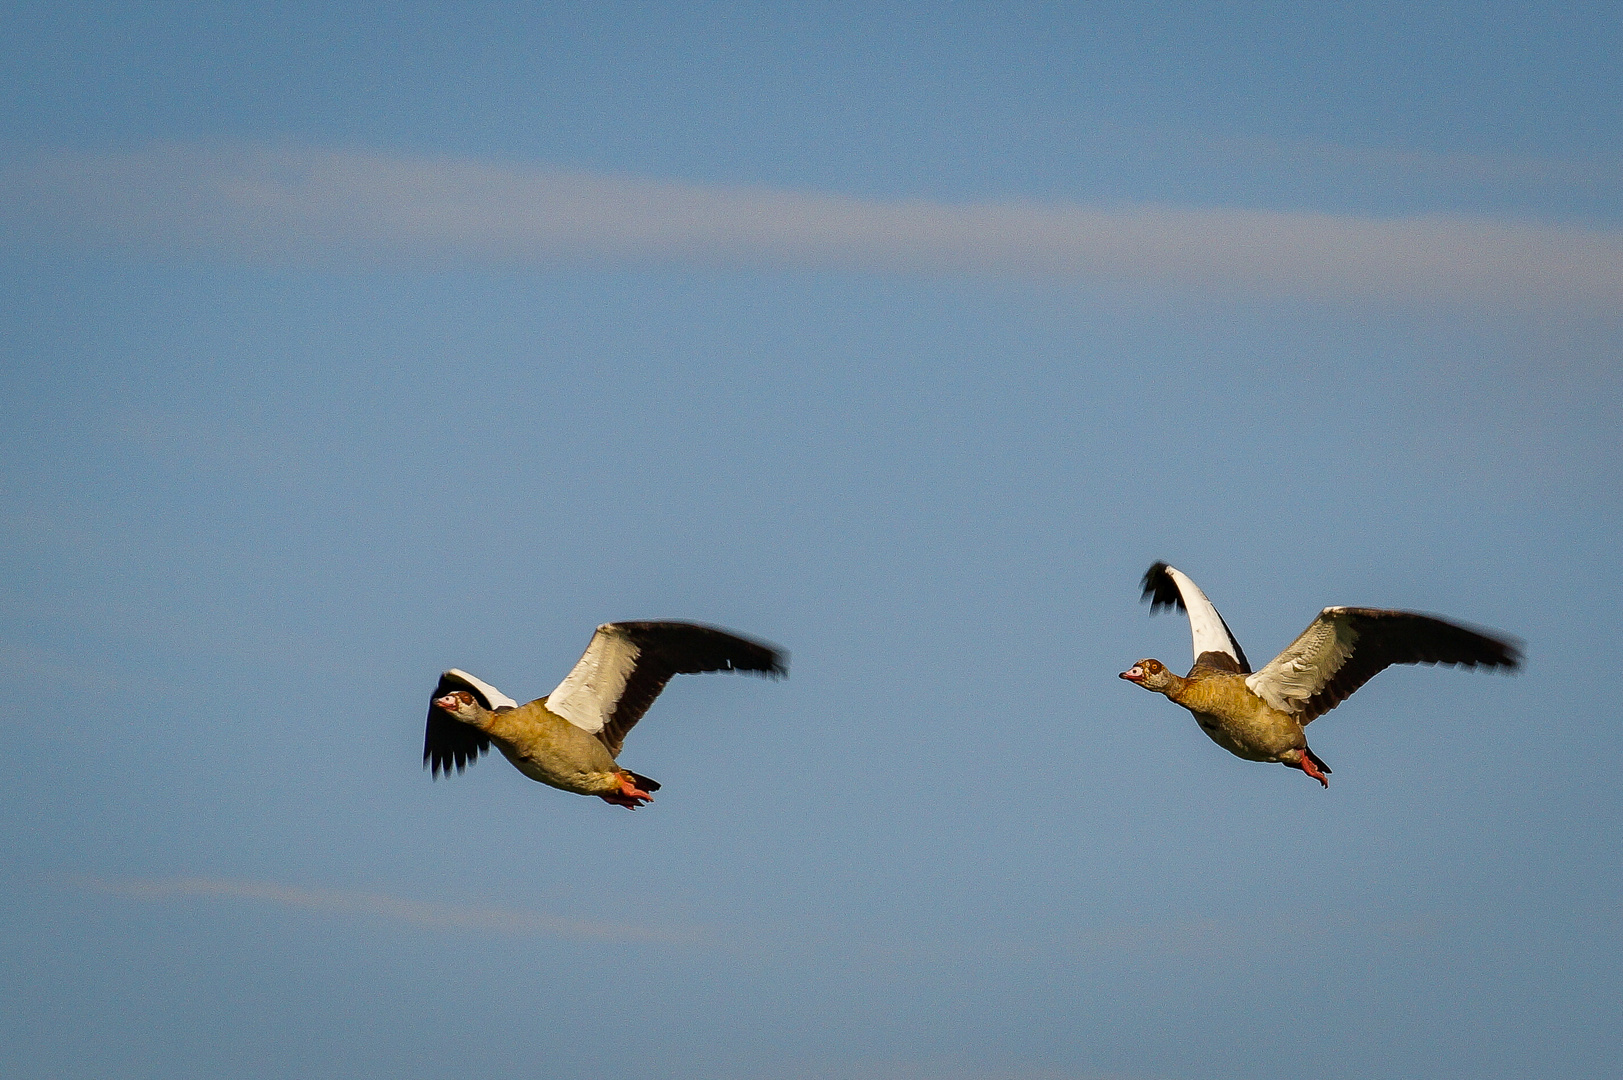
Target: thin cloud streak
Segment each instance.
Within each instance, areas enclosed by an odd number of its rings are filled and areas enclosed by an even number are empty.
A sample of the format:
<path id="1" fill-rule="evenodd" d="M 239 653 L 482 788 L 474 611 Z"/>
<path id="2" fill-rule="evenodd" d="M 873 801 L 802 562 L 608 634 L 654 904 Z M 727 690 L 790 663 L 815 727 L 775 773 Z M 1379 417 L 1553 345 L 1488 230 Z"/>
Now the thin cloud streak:
<path id="1" fill-rule="evenodd" d="M 690 945 L 698 936 L 652 928 L 546 915 L 522 910 L 415 900 L 368 892 L 225 879 L 203 878 L 156 879 L 71 878 L 71 884 L 99 892 L 147 900 L 166 900 L 178 898 L 223 898 L 261 901 L 308 910 L 385 918 L 428 929 L 476 930 L 527 936 L 539 935 L 586 939 Z"/>
<path id="2" fill-rule="evenodd" d="M 380 265 L 538 267 L 563 262 L 848 270 L 884 273 L 962 274 L 1070 279 L 1108 288 L 1170 289 L 1253 299 L 1374 300 L 1404 304 L 1454 302 L 1617 310 L 1623 306 L 1623 234 L 1598 229 L 1456 216 L 1376 218 L 1320 213 L 1140 205 L 1103 207 L 1061 202 L 946 203 L 921 200 L 875 200 L 781 190 L 711 187 L 510 164 L 298 149 L 161 147 L 123 155 L 41 157 L 0 173 L 0 222 L 16 243 L 107 245 L 141 255 L 225 258 L 234 261 Z"/>
<path id="3" fill-rule="evenodd" d="M 324 913 L 380 918 L 432 930 L 484 931 L 509 935 L 693 946 L 759 963 L 822 961 L 855 965 L 870 969 L 1050 958 L 1084 963 L 1100 957 L 1192 961 L 1253 954 L 1271 942 L 1304 940 L 1311 926 L 1291 915 L 1176 918 L 1147 923 L 1071 927 L 1039 941 L 1004 940 L 973 942 L 948 936 L 919 940 L 865 939 L 842 934 L 832 939 L 783 927 L 730 927 L 724 937 L 698 928 L 669 929 L 554 916 L 518 909 L 416 900 L 370 892 L 221 878 L 113 878 L 79 875 L 58 878 L 63 884 L 100 893 L 147 901 L 207 898 L 256 901 Z M 1436 913 L 1383 921 L 1323 912 L 1311 924 L 1354 930 L 1392 945 L 1405 946 L 1442 934 L 1454 920 Z"/>
<path id="4" fill-rule="evenodd" d="M 1142 139 L 1153 144 L 1175 142 L 1179 149 L 1195 149 L 1221 155 L 1231 163 L 1265 163 L 1272 167 L 1331 169 L 1344 175 L 1351 172 L 1387 182 L 1426 179 L 1478 185 L 1524 185 L 1570 192 L 1587 190 L 1615 194 L 1623 189 L 1623 159 L 1568 159 L 1506 154 L 1487 154 L 1347 145 L 1318 139 L 1283 140 L 1260 137 L 1205 137 L 1190 133 Z"/>

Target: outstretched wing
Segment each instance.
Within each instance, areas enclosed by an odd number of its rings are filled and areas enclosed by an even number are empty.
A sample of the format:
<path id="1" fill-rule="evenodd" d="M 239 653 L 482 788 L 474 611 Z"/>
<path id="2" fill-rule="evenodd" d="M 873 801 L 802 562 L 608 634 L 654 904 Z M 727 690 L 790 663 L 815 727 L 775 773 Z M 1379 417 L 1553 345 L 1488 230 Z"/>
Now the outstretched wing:
<path id="1" fill-rule="evenodd" d="M 714 628 L 685 622 L 624 622 L 600 625 L 581 659 L 545 702 L 547 708 L 582 729 L 597 735 L 612 755 L 618 755 L 627 732 L 641 719 L 673 674 L 721 671 L 753 672 L 777 678 L 787 674 L 786 657 L 779 649 Z"/>
<path id="2" fill-rule="evenodd" d="M 1282 653 L 1246 680 L 1248 687 L 1275 708 L 1295 715 L 1305 724 L 1334 708 L 1380 671 L 1393 664 L 1437 664 L 1517 670 L 1522 659 L 1518 645 L 1429 615 L 1399 611 L 1341 607 L 1326 608 Z"/>
<path id="3" fill-rule="evenodd" d="M 465 690 L 473 694 L 487 710 L 498 711 L 515 708 L 517 704 L 488 684 L 458 669 L 450 669 L 443 673 L 432 696 L 426 724 L 423 761 L 436 779 L 442 773 L 448 776 L 453 768 L 459 773 L 490 749 L 490 740 L 484 732 L 458 720 L 431 702 L 455 690 Z"/>
<path id="4" fill-rule="evenodd" d="M 1248 673 L 1251 669 L 1242 649 L 1209 599 L 1186 575 L 1163 562 L 1156 562 L 1146 573 L 1142 581 L 1143 594 L 1141 599 L 1150 602 L 1152 615 L 1164 608 L 1177 608 L 1186 610 L 1190 624 L 1195 665 L 1215 668 L 1236 673 Z"/>

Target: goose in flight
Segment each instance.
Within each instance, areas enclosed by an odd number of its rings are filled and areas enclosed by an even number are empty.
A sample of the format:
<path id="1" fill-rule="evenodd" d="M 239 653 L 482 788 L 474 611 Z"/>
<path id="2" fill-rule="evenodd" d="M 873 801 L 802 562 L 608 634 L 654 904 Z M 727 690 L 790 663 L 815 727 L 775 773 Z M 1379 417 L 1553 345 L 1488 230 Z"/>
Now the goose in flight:
<path id="1" fill-rule="evenodd" d="M 522 774 L 547 785 L 634 809 L 651 801 L 659 783 L 619 767 L 616 760 L 628 732 L 644 714 L 673 675 L 721 671 L 752 672 L 775 678 L 787 675 L 786 656 L 778 649 L 714 628 L 683 622 L 624 622 L 599 625 L 581 659 L 550 695 L 521 706 L 482 681 L 455 668 L 443 673 L 431 699 L 425 735 L 424 764 L 434 777 L 465 769 L 493 744 Z"/>
<path id="2" fill-rule="evenodd" d="M 1330 769 L 1306 744 L 1304 726 L 1335 707 L 1388 665 L 1424 663 L 1517 670 L 1522 659 L 1517 645 L 1428 615 L 1401 611 L 1329 606 L 1282 652 L 1260 670 L 1253 673 L 1241 647 L 1209 599 L 1185 574 L 1159 561 L 1143 576 L 1143 599 L 1150 602 L 1152 614 L 1164 608 L 1184 608 L 1190 621 L 1195 664 L 1181 679 L 1156 659 L 1141 659 L 1119 677 L 1166 696 L 1190 711 L 1211 739 L 1240 758 L 1297 767 L 1327 788 Z"/>

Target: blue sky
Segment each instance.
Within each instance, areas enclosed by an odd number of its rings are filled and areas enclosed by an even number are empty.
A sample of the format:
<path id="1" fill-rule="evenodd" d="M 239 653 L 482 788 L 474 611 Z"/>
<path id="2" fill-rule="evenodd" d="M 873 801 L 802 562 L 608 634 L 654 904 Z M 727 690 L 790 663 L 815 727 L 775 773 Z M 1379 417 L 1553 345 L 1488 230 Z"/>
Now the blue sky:
<path id="1" fill-rule="evenodd" d="M 522 1077 L 612 1073 L 731 1080 L 1026 1080 L 1606 1076 L 1618 1055 L 1623 726 L 1605 690 L 1617 604 L 1623 327 L 1623 15 L 1604 5 L 959 6 L 283 6 L 17 4 L 0 50 L 0 424 L 6 755 L 0 758 L 0 1064 L 15 1077 Z M 1186 663 L 1187 626 L 1138 604 L 1138 575 L 1164 557 L 1201 582 L 1254 659 L 1273 655 L 1327 603 L 1431 610 L 1521 637 L 1529 664 L 1516 678 L 1412 667 L 1386 672 L 1309 731 L 1333 784 L 1226 756 L 1177 708 L 1114 677 L 1143 655 Z M 698 618 L 779 642 L 793 653 L 791 679 L 679 678 L 630 737 L 622 762 L 665 785 L 636 815 L 530 783 L 498 759 L 436 784 L 419 768 L 424 701 L 440 668 L 465 666 L 521 700 L 547 693 L 605 619 Z"/>

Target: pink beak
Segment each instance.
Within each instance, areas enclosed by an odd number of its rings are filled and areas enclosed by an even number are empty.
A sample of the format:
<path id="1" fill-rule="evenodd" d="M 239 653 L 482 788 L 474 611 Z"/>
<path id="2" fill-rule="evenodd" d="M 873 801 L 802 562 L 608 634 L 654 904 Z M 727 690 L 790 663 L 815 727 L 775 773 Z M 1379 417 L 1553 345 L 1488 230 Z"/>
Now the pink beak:
<path id="1" fill-rule="evenodd" d="M 1127 671 L 1120 673 L 1119 677 L 1125 680 L 1137 682 L 1141 681 L 1144 675 L 1143 669 L 1140 666 L 1136 665 Z"/>
<path id="2" fill-rule="evenodd" d="M 459 703 L 454 695 L 447 695 L 433 700 L 434 705 L 447 711 L 454 712 L 458 707 Z"/>

